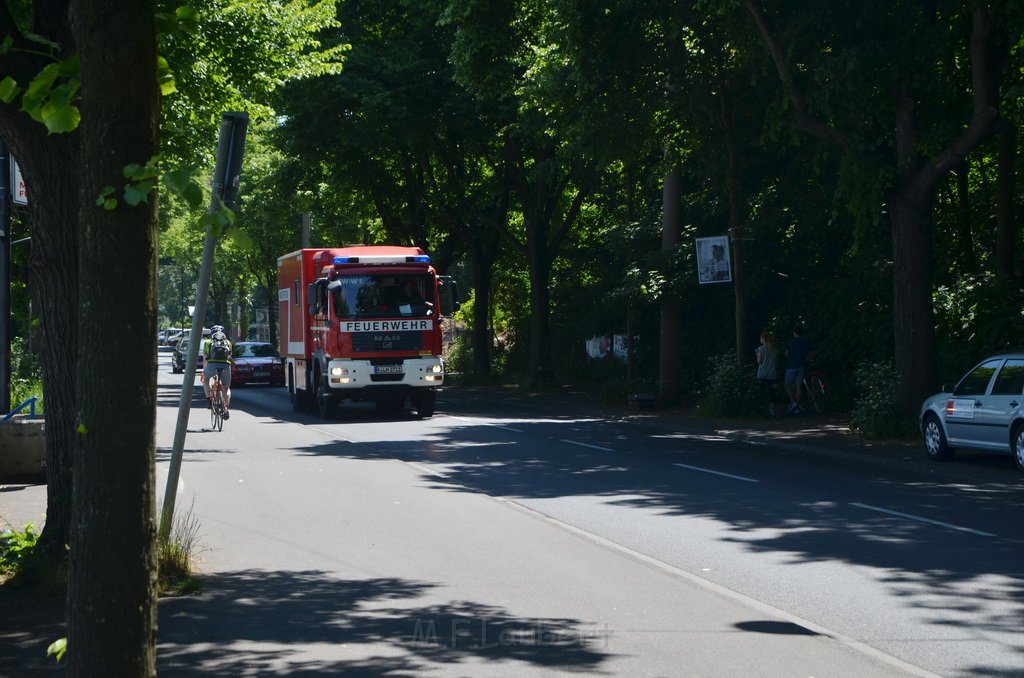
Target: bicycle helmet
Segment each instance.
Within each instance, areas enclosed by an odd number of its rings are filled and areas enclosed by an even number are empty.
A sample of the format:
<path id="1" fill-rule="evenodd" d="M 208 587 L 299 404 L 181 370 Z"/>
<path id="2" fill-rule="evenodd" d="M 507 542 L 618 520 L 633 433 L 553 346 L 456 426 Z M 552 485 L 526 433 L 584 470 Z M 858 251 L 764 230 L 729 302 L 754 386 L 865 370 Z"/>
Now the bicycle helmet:
<path id="1" fill-rule="evenodd" d="M 223 333 L 224 331 L 224 327 L 220 325 L 214 325 L 211 329 L 211 333 L 215 334 L 218 333 Z"/>

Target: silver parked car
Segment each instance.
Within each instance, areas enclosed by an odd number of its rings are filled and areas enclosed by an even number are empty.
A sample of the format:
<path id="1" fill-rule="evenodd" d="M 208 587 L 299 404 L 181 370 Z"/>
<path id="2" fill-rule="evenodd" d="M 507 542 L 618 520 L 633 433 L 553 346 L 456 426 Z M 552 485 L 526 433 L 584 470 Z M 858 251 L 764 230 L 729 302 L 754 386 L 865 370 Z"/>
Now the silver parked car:
<path id="1" fill-rule="evenodd" d="M 1024 472 L 1024 352 L 998 354 L 985 359 L 963 376 L 954 387 L 943 386 L 941 392 L 926 399 L 922 405 L 919 423 L 929 457 L 935 460 L 951 460 L 955 448 L 966 448 L 1012 455 L 1018 469 Z"/>

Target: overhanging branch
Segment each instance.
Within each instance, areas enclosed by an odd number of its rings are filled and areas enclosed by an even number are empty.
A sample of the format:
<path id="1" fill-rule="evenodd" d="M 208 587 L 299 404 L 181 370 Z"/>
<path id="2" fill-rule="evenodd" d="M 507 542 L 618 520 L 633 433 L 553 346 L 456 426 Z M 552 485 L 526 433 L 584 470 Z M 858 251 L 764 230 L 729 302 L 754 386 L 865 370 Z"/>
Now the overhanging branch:
<path id="1" fill-rule="evenodd" d="M 787 95 L 794 108 L 795 119 L 799 127 L 815 137 L 844 144 L 848 142 L 847 137 L 830 125 L 810 114 L 803 94 L 797 86 L 784 54 L 769 25 L 759 0 L 744 0 L 767 47 Z"/>

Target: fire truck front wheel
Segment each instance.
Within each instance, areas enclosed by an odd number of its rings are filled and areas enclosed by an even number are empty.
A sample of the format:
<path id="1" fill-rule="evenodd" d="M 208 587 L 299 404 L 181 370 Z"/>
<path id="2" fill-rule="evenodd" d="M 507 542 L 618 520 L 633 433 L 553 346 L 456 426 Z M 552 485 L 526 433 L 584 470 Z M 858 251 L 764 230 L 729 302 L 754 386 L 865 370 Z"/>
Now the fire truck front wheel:
<path id="1" fill-rule="evenodd" d="M 436 403 L 436 390 L 433 388 L 423 388 L 417 393 L 413 399 L 416 410 L 417 416 L 421 418 L 428 418 L 434 415 Z"/>
<path id="2" fill-rule="evenodd" d="M 328 383 L 326 374 L 317 381 L 318 387 L 316 394 L 316 401 L 318 412 L 322 418 L 327 419 L 333 418 L 336 412 L 338 404 L 338 397 L 332 393 Z"/>
<path id="3" fill-rule="evenodd" d="M 290 400 L 294 411 L 299 412 L 311 409 L 312 400 L 309 395 L 309 391 L 296 389 L 294 374 L 291 367 L 289 368 L 288 381 L 288 388 Z"/>

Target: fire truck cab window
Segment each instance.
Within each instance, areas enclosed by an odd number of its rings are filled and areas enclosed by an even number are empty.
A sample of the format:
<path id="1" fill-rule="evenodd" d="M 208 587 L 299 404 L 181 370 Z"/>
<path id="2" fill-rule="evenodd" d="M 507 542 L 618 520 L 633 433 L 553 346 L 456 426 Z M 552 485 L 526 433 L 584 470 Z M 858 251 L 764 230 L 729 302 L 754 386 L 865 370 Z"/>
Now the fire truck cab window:
<path id="1" fill-rule="evenodd" d="M 428 301 L 424 291 L 430 289 L 426 284 L 425 276 L 400 276 L 342 275 L 332 282 L 330 291 L 333 311 L 337 317 L 346 318 L 390 317 L 399 316 L 425 317 L 433 314 L 433 305 Z"/>

